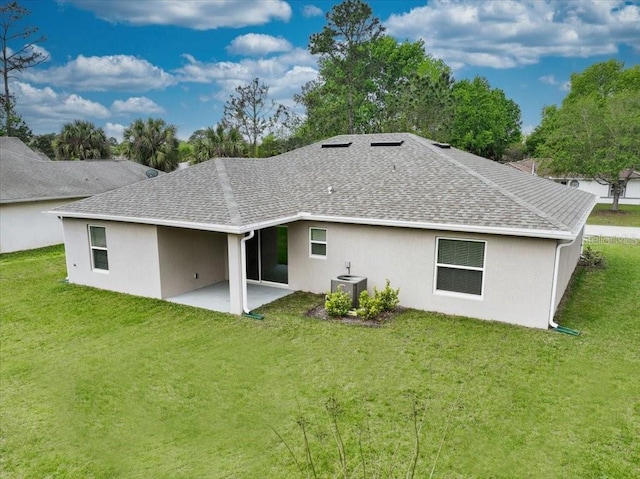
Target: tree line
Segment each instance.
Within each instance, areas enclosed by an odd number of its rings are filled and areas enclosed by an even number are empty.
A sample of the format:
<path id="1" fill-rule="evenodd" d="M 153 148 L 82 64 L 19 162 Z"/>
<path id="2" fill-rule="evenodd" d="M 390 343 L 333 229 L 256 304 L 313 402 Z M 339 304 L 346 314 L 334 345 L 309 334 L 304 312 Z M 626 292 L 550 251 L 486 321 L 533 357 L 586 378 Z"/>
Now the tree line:
<path id="1" fill-rule="evenodd" d="M 138 119 L 125 129 L 121 145 L 91 123 L 78 120 L 64 125 L 60 134 L 33 135 L 16 112 L 5 82 L 4 108 L 0 110 L 4 131 L 29 138 L 31 146 L 57 159 L 105 158 L 115 153 L 166 171 L 174 170 L 181 161 L 196 163 L 217 157 L 268 157 L 339 134 L 409 132 L 454 146 L 497 161 L 512 161 L 528 156 L 546 156 L 548 170 L 560 173 L 579 172 L 612 184 L 615 192 L 625 187 L 620 171 L 638 168 L 640 132 L 640 66 L 625 69 L 623 64 L 614 60 L 595 65 L 571 76 L 571 90 L 561 105 L 544 107 L 542 122 L 527 139 L 521 133 L 521 114 L 519 106 L 483 77 L 456 81 L 449 65 L 427 53 L 423 41 L 399 42 L 388 35 L 369 5 L 362 0 L 345 0 L 327 13 L 324 29 L 310 36 L 308 47 L 310 53 L 318 56 L 319 73 L 317 79 L 306 84 L 293 99 L 305 113 L 301 115 L 269 98 L 269 87 L 258 78 L 237 87 L 224 106 L 224 115 L 219 123 L 194 132 L 187 141 L 178 141 L 175 127 L 158 118 Z M 23 63 L 6 61 L 7 41 L 32 35 L 36 30 L 28 29 L 13 37 L 7 33 L 24 11 L 14 2 L 5 7 L 14 15 L 3 21 L 3 74 L 33 66 L 42 60 L 30 50 L 23 50 Z"/>

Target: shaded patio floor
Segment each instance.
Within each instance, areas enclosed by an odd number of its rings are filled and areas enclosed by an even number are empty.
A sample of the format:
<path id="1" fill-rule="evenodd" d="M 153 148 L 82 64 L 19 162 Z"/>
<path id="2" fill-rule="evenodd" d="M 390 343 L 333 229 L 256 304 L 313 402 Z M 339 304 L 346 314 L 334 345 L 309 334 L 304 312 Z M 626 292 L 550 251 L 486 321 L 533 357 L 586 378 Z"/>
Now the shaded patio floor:
<path id="1" fill-rule="evenodd" d="M 224 281 L 188 292 L 184 294 L 167 299 L 167 301 L 210 310 L 229 313 L 230 311 L 230 300 L 229 285 L 228 281 Z M 248 301 L 248 308 L 252 310 L 293 293 L 293 291 L 288 289 L 257 284 L 247 283 Z"/>

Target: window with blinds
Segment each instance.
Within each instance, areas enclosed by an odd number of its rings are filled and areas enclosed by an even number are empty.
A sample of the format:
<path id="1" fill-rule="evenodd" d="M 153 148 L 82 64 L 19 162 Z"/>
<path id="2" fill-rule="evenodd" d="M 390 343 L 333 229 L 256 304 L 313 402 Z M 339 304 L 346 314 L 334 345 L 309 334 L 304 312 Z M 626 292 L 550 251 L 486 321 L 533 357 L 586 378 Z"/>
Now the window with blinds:
<path id="1" fill-rule="evenodd" d="M 482 296 L 485 253 L 486 242 L 465 240 L 438 238 L 437 243 L 436 278 L 436 290 Z"/>

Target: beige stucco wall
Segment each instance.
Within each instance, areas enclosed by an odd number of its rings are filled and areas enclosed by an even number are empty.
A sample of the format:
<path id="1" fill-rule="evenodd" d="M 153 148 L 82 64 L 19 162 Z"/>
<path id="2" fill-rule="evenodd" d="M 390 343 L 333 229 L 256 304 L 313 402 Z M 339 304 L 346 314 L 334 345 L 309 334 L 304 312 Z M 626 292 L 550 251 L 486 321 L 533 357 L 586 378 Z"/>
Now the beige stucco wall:
<path id="1" fill-rule="evenodd" d="M 63 243 L 63 236 L 62 221 L 55 216 L 42 213 L 68 203 L 72 200 L 53 200 L 48 201 L 0 204 L 0 253 L 4 253 L 31 249 Z"/>
<path id="2" fill-rule="evenodd" d="M 65 238 L 65 247 L 68 277 L 71 283 L 85 285 L 147 297 L 161 298 L 160 268 L 158 254 L 158 237 L 156 231 L 157 226 L 103 221 L 91 221 L 80 219 L 64 218 L 63 223 Z M 88 225 L 104 226 L 106 231 L 109 271 L 92 270 L 88 231 Z"/>
<path id="3" fill-rule="evenodd" d="M 549 314 L 556 242 L 552 240 L 522 238 L 505 236 L 439 232 L 399 228 L 305 222 L 289 224 L 289 288 L 320 293 L 330 290 L 330 279 L 346 272 L 345 261 L 351 261 L 351 274 L 366 276 L 370 293 L 374 286 L 383 287 L 386 278 L 390 279 L 392 288 L 400 288 L 400 299 L 403 306 L 483 319 L 495 320 L 539 328 L 547 328 Z M 483 240 L 487 241 L 483 297 L 479 298 L 438 292 L 434 292 L 436 239 L 440 237 Z M 309 231 L 310 226 L 327 228 L 327 259 L 309 258 Z"/>
<path id="4" fill-rule="evenodd" d="M 225 234 L 159 226 L 157 230 L 162 299 L 171 297 L 227 279 L 227 238 Z"/>
<path id="5" fill-rule="evenodd" d="M 558 270 L 557 289 L 555 298 L 554 313 L 561 300 L 579 260 L 582 252 L 582 244 L 584 229 L 584 227 L 573 244 L 560 248 L 560 253 Z"/>

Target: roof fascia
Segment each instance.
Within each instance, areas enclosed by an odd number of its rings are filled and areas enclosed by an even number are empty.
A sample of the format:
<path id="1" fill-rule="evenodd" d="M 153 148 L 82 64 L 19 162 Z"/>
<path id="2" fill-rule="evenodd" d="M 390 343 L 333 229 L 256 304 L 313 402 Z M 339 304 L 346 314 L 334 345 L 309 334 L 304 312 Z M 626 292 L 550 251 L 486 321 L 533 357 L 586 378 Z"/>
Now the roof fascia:
<path id="1" fill-rule="evenodd" d="M 245 232 L 246 228 L 242 228 L 230 225 L 214 224 L 157 219 L 158 218 L 142 218 L 101 214 L 69 212 L 54 210 L 43 212 L 46 214 L 56 216 L 60 218 L 72 218 L 123 222 L 161 226 L 175 227 L 189 229 L 236 234 L 241 234 Z"/>
<path id="2" fill-rule="evenodd" d="M 317 221 L 337 223 L 346 223 L 379 226 L 386 226 L 418 229 L 448 231 L 485 234 L 541 238 L 552 239 L 571 239 L 575 238 L 577 234 L 569 231 L 563 230 L 556 231 L 552 230 L 540 230 L 516 228 L 491 227 L 468 225 L 404 221 L 380 219 L 342 217 L 315 215 L 306 213 L 302 213 L 300 219 L 310 221 Z"/>
<path id="3" fill-rule="evenodd" d="M 68 200 L 83 199 L 88 197 L 93 194 L 87 194 L 85 195 L 60 196 L 48 197 L 43 197 L 25 198 L 4 200 L 0 201 L 0 204 L 25 203 L 30 202 L 39 202 L 59 200 Z"/>
<path id="4" fill-rule="evenodd" d="M 407 228 L 485 234 L 553 239 L 560 240 L 570 240 L 576 237 L 588 215 L 587 214 L 579 224 L 580 228 L 575 232 L 564 230 L 546 230 L 481 226 L 438 223 L 416 222 L 371 218 L 347 217 L 320 215 L 304 212 L 263 222 L 254 223 L 242 226 L 212 224 L 144 218 L 58 211 L 48 211 L 47 214 L 63 217 L 112 221 L 165 226 L 235 234 L 242 234 L 252 231 L 299 221 L 313 221 L 333 223 L 353 224 Z"/>

